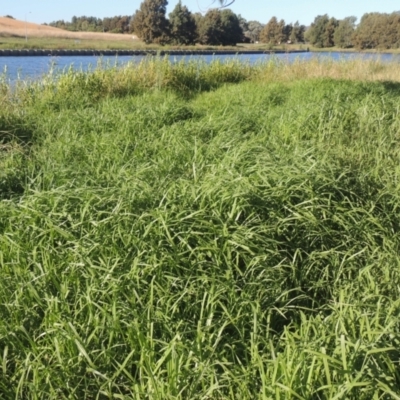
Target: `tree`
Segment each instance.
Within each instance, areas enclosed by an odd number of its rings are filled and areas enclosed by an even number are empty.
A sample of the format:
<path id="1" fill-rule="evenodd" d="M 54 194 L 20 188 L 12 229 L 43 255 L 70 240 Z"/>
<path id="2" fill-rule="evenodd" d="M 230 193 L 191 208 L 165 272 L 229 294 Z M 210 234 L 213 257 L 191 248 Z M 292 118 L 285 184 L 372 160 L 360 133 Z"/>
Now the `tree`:
<path id="1" fill-rule="evenodd" d="M 355 29 L 355 23 L 357 18 L 353 16 L 347 17 L 342 20 L 340 20 L 334 34 L 334 40 L 335 46 L 343 48 L 347 48 L 352 47 L 352 37 L 354 33 Z"/>
<path id="2" fill-rule="evenodd" d="M 192 14 L 192 15 L 194 19 L 196 27 L 196 42 L 198 42 L 200 41 L 199 36 L 199 28 L 202 24 L 202 22 L 204 17 L 200 12 L 196 12 Z"/>
<path id="3" fill-rule="evenodd" d="M 285 24 L 282 30 L 282 34 L 283 38 L 282 40 L 283 42 L 287 42 L 290 41 L 291 33 L 293 29 L 293 25 L 291 24 Z"/>
<path id="4" fill-rule="evenodd" d="M 324 47 L 332 47 L 334 44 L 333 36 L 338 23 L 335 18 L 331 18 L 326 14 L 321 16 L 317 16 L 312 24 L 305 34 L 307 40 L 312 44 L 319 48 Z"/>
<path id="5" fill-rule="evenodd" d="M 284 35 L 283 31 L 285 24 L 284 20 L 278 21 L 274 15 L 270 20 L 264 27 L 260 34 L 260 41 L 264 43 L 268 43 L 274 45 L 281 43 L 284 39 Z"/>
<path id="6" fill-rule="evenodd" d="M 376 26 L 379 25 L 379 13 L 365 13 L 362 17 L 358 26 L 353 35 L 352 41 L 357 48 L 362 49 L 371 49 L 377 47 L 379 43 L 379 39 L 376 34 Z"/>
<path id="7" fill-rule="evenodd" d="M 382 48 L 383 49 L 396 48 L 400 47 L 400 17 L 399 13 L 395 12 L 390 14 L 376 13 L 368 13 L 363 15 L 358 26 L 353 35 L 353 42 L 356 47 L 362 49 Z"/>
<path id="8" fill-rule="evenodd" d="M 304 34 L 306 30 L 306 28 L 304 25 L 300 25 L 298 21 L 295 21 L 297 22 L 293 25 L 292 29 L 289 40 L 290 38 L 291 43 L 303 43 L 304 41 Z"/>
<path id="9" fill-rule="evenodd" d="M 66 22 L 62 20 L 52 22 L 48 25 L 63 29 L 71 31 L 82 31 L 103 32 L 124 33 L 128 33 L 130 30 L 130 16 L 115 16 L 111 18 L 105 18 L 103 19 L 91 16 L 82 16 L 80 17 L 74 16 L 71 18 L 71 22 Z"/>
<path id="10" fill-rule="evenodd" d="M 250 39 L 250 41 L 254 43 L 259 41 L 260 39 L 260 34 L 264 27 L 264 25 L 257 21 L 249 21 L 247 25 L 248 25 L 248 30 L 244 32 L 244 35 Z"/>
<path id="11" fill-rule="evenodd" d="M 220 14 L 219 10 L 215 9 L 211 9 L 201 18 L 197 18 L 198 27 L 197 25 L 199 43 L 203 44 L 220 45 L 221 30 L 222 30 L 220 19 Z"/>
<path id="12" fill-rule="evenodd" d="M 139 11 L 137 10 L 132 19 L 132 27 L 136 35 L 146 43 L 158 43 L 165 44 L 169 39 L 169 24 L 166 18 L 166 8 L 168 4 L 168 0 L 145 0 L 141 3 Z"/>
<path id="13" fill-rule="evenodd" d="M 330 18 L 325 28 L 325 31 L 323 35 L 323 47 L 333 47 L 334 45 L 334 34 L 336 29 L 338 25 L 338 22 L 334 17 Z"/>
<path id="14" fill-rule="evenodd" d="M 238 17 L 232 10 L 228 9 L 221 10 L 222 34 L 222 45 L 227 45 L 236 46 L 236 44 L 242 42 L 243 38 L 243 31 L 240 25 L 240 21 Z"/>
<path id="15" fill-rule="evenodd" d="M 211 45 L 234 45 L 241 41 L 243 33 L 239 23 L 238 17 L 231 10 L 227 9 L 222 10 L 216 9 L 210 9 L 203 18 L 199 19 L 198 34 L 200 43 Z"/>
<path id="16" fill-rule="evenodd" d="M 187 45 L 195 43 L 197 34 L 196 33 L 196 24 L 195 20 L 193 16 L 186 6 L 182 6 L 181 0 L 179 1 L 173 11 L 169 15 L 170 29 L 170 33 L 172 41 L 177 44 L 182 44 Z"/>
<path id="17" fill-rule="evenodd" d="M 248 23 L 246 19 L 239 14 L 237 17 L 239 21 L 239 24 L 243 34 L 241 39 L 240 42 L 250 42 L 250 40 L 245 34 L 248 30 Z"/>

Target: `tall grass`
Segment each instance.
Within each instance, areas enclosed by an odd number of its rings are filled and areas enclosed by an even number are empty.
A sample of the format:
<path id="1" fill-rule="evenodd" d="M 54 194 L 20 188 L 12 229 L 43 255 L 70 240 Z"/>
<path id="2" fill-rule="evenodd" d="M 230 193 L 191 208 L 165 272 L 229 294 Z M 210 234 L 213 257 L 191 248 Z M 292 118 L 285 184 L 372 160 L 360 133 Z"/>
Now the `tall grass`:
<path id="1" fill-rule="evenodd" d="M 89 73 L 71 71 L 28 85 L 19 84 L 5 94 L 4 106 L 0 111 L 0 129 L 3 139 L 0 151 L 0 365 L 0 399 L 396 399 L 400 397 L 399 350 L 400 273 L 399 252 L 399 87 L 396 70 L 382 64 L 381 75 L 372 75 L 373 62 L 364 64 L 364 75 L 358 63 L 326 64 L 326 78 L 320 77 L 319 61 L 289 66 L 273 63 L 252 67 L 240 64 L 172 64 L 163 60 Z M 341 73 L 359 77 L 362 81 L 339 79 Z M 372 78 L 392 76 L 392 81 L 372 82 Z"/>
<path id="2" fill-rule="evenodd" d="M 232 58 L 222 61 L 217 59 L 209 64 L 195 57 L 170 61 L 168 57 L 147 58 L 121 66 L 111 64 L 100 60 L 98 65 L 88 73 L 71 68 L 60 72 L 53 68 L 50 72 L 41 79 L 33 82 L 19 81 L 14 84 L 19 87 L 16 92 L 18 107 L 22 101 L 49 104 L 74 103 L 78 108 L 82 99 L 96 101 L 100 98 L 141 94 L 149 90 L 171 90 L 186 98 L 201 92 L 217 89 L 222 85 L 247 81 L 264 83 L 271 82 L 290 82 L 302 79 L 327 78 L 363 81 L 376 81 L 399 82 L 400 78 L 398 63 L 382 62 L 378 60 L 364 60 L 360 59 L 337 61 L 316 57 L 307 62 L 299 59 L 292 63 L 273 58 L 268 61 L 252 65 L 237 58 Z M 0 79 L 0 94 L 3 93 L 3 104 L 15 102 L 15 98 L 11 94 L 11 86 L 6 84 L 5 74 Z"/>

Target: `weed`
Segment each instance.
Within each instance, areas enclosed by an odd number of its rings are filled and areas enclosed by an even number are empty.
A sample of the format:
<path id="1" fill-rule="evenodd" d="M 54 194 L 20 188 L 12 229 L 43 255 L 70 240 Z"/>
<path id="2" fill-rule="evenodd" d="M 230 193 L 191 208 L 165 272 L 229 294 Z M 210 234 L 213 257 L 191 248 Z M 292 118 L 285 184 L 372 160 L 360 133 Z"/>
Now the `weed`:
<path id="1" fill-rule="evenodd" d="M 0 149 L 0 308 L 0 397 L 20 399 L 342 399 L 397 398 L 400 391 L 399 356 L 400 267 L 399 258 L 399 143 L 398 70 L 386 65 L 371 72 L 370 65 L 356 62 L 333 64 L 314 61 L 287 66 L 273 62 L 253 67 L 233 61 L 226 64 L 174 63 L 162 60 L 145 60 L 137 66 L 103 68 L 87 73 L 72 70 L 8 90 L 0 114 L 2 130 L 31 133 L 28 146 L 15 138 L 2 142 Z"/>

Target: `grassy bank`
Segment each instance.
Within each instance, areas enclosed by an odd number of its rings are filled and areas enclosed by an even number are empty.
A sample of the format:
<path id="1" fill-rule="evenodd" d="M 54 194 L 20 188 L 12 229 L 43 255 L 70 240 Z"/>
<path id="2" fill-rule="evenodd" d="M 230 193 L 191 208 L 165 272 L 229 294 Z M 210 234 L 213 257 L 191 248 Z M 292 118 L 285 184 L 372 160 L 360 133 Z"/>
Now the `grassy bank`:
<path id="1" fill-rule="evenodd" d="M 73 32 L 61 31 L 58 36 L 51 34 L 41 37 L 37 37 L 30 34 L 27 41 L 24 36 L 0 36 L 0 49 L 64 49 L 68 50 L 75 49 L 92 49 L 96 50 L 119 49 L 126 50 L 124 49 L 142 50 L 146 49 L 153 50 L 167 50 L 171 49 L 200 50 L 208 49 L 223 50 L 283 50 L 302 50 L 307 49 L 307 45 L 286 45 L 272 46 L 265 44 L 239 44 L 236 46 L 216 46 L 202 45 L 180 46 L 168 45 L 146 44 L 137 38 L 133 39 L 131 35 L 94 33 L 82 32 Z M 67 37 L 61 37 L 63 33 Z"/>
<path id="2" fill-rule="evenodd" d="M 400 76 L 396 65 L 357 61 L 338 63 L 317 61 L 284 65 L 273 62 L 252 67 L 234 62 L 223 64 L 171 64 L 165 60 L 147 60 L 137 66 L 84 73 L 72 71 L 31 84 L 0 85 L 0 136 L 0 311 L 0 399 L 398 399 L 400 394 L 399 353 L 400 336 L 399 189 Z"/>
<path id="3" fill-rule="evenodd" d="M 273 46 L 261 43 L 253 44 L 240 43 L 235 46 L 224 46 L 196 45 L 186 46 L 147 44 L 136 38 L 133 40 L 132 35 L 112 34 L 108 34 L 81 32 L 67 32 L 64 34 L 72 37 L 64 37 L 53 35 L 55 34 L 42 37 L 29 36 L 27 41 L 24 37 L 12 36 L 0 37 L 0 49 L 54 49 L 77 50 L 82 49 L 105 50 L 161 50 L 165 51 L 178 49 L 187 50 L 226 50 L 249 51 L 289 51 L 304 50 L 308 49 L 313 52 L 350 52 L 373 53 L 383 53 L 400 54 L 400 49 L 382 50 L 371 49 L 373 50 L 344 49 L 336 47 L 328 48 L 318 48 L 308 44 L 278 45 Z"/>
<path id="4" fill-rule="evenodd" d="M 61 38 L 57 37 L 29 38 L 27 42 L 25 38 L 15 37 L 0 37 L 0 49 L 6 49 L 10 50 L 15 49 L 65 49 L 69 50 L 84 49 L 102 50 L 115 49 L 127 50 L 144 47 L 139 40 L 132 40 L 132 37 L 127 35 L 122 41 L 120 38 L 113 39 L 111 35 L 103 39 L 90 39 L 83 37 L 79 37 L 78 34 L 76 38 Z"/>

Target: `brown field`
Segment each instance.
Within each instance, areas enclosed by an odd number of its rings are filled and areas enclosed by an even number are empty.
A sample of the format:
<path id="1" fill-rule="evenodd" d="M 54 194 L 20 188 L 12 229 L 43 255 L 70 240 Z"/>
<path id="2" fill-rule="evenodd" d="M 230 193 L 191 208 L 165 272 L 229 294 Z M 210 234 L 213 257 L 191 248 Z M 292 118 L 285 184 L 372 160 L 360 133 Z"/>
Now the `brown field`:
<path id="1" fill-rule="evenodd" d="M 30 38 L 53 38 L 83 40 L 128 41 L 133 43 L 133 39 L 137 40 L 136 36 L 120 34 L 89 32 L 71 32 L 57 28 L 52 27 L 23 21 L 11 19 L 11 18 L 0 17 L 0 37 L 21 37 L 25 38 L 26 34 Z"/>

